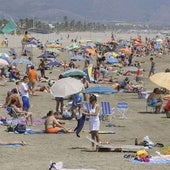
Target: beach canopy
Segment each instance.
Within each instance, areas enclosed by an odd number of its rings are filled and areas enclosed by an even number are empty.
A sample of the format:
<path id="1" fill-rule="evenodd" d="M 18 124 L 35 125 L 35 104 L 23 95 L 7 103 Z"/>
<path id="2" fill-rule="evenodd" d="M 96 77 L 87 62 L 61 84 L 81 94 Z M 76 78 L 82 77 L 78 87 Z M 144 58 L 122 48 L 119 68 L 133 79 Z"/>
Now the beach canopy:
<path id="1" fill-rule="evenodd" d="M 50 90 L 51 94 L 55 97 L 66 97 L 70 95 L 72 95 L 81 91 L 82 91 L 83 87 L 84 87 L 82 82 L 81 81 L 74 78 L 68 77 L 67 78 L 63 78 L 56 81 L 52 86 Z"/>
<path id="2" fill-rule="evenodd" d="M 5 24 L 7 25 L 5 25 L 0 29 L 0 33 L 3 34 L 8 34 L 14 31 L 18 28 L 14 21 L 12 19 Z"/>
<path id="3" fill-rule="evenodd" d="M 159 72 L 161 73 L 157 73 L 149 77 L 150 80 L 155 84 L 159 86 L 168 89 L 166 90 L 170 90 L 170 72 Z"/>

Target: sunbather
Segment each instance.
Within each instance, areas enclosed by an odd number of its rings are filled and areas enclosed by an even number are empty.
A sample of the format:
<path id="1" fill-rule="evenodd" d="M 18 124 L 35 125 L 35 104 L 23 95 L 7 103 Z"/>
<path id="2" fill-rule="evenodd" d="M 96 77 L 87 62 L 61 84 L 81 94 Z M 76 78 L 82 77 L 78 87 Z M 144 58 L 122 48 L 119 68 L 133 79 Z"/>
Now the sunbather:
<path id="1" fill-rule="evenodd" d="M 26 145 L 26 142 L 22 141 L 14 141 L 10 142 L 4 141 L 0 141 L 0 145 L 13 145 L 17 144 L 22 145 Z"/>
<path id="2" fill-rule="evenodd" d="M 155 88 L 152 93 L 148 96 L 147 100 L 147 104 L 148 106 L 155 107 L 155 112 L 158 113 L 160 112 L 163 102 L 160 92 L 159 88 Z"/>
<path id="3" fill-rule="evenodd" d="M 63 126 L 63 124 L 60 120 L 56 119 L 53 111 L 49 111 L 47 114 L 47 116 L 45 122 L 45 129 L 46 133 L 56 133 L 61 132 L 68 133 L 72 132 L 71 129 L 69 129 Z"/>
<path id="4" fill-rule="evenodd" d="M 18 117 L 19 116 L 24 116 L 26 119 L 26 123 L 28 126 L 28 122 L 30 119 L 31 123 L 30 125 L 33 125 L 33 120 L 32 113 L 27 111 L 23 110 L 22 109 L 17 107 L 16 102 L 17 102 L 16 99 L 12 99 L 10 103 L 9 103 L 7 107 L 12 107 L 13 110 L 14 108 L 14 110 Z"/>

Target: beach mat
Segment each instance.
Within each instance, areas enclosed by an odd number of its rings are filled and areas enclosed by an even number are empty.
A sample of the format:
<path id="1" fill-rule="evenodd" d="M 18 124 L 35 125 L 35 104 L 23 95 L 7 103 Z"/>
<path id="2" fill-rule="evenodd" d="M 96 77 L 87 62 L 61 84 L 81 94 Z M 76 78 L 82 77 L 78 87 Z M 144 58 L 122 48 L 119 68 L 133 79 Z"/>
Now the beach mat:
<path id="1" fill-rule="evenodd" d="M 63 132 L 53 133 L 46 133 L 45 130 L 38 130 L 26 129 L 26 132 L 23 134 L 27 135 L 38 134 L 67 134 Z"/>
<path id="2" fill-rule="evenodd" d="M 20 144 L 0 144 L 0 147 L 9 147 L 14 148 L 24 146 Z"/>

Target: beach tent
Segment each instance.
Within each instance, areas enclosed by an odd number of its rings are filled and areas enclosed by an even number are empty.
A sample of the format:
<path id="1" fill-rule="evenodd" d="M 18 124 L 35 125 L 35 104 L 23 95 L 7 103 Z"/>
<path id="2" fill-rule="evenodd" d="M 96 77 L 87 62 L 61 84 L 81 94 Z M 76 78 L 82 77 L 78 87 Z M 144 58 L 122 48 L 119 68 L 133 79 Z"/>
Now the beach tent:
<path id="1" fill-rule="evenodd" d="M 0 33 L 3 34 L 8 34 L 16 30 L 17 30 L 18 27 L 17 26 L 13 20 L 12 19 L 5 24 L 7 25 L 5 25 L 0 29 Z"/>

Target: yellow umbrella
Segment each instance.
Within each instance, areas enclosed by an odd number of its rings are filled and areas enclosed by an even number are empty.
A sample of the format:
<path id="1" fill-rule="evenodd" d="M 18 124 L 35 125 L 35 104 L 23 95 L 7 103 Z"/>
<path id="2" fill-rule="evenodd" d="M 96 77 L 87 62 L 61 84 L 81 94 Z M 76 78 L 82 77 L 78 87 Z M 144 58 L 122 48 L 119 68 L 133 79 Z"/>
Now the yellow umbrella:
<path id="1" fill-rule="evenodd" d="M 165 73 L 167 72 L 159 72 L 161 73 L 157 73 L 151 76 L 150 75 L 150 80 L 154 83 L 159 86 L 168 89 L 166 90 L 170 90 L 170 72 Z"/>

